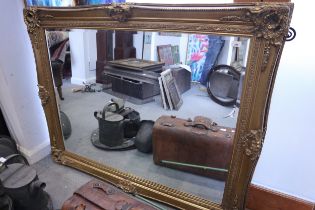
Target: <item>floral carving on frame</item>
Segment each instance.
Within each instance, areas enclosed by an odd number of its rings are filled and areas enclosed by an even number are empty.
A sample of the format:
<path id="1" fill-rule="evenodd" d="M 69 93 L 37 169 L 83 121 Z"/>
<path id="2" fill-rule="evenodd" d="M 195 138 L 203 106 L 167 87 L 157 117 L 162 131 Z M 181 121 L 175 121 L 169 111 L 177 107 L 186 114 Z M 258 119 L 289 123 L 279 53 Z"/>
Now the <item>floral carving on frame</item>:
<path id="1" fill-rule="evenodd" d="M 44 86 L 40 85 L 38 85 L 38 94 L 41 100 L 42 106 L 44 106 L 48 103 L 49 97 L 49 93 Z"/>

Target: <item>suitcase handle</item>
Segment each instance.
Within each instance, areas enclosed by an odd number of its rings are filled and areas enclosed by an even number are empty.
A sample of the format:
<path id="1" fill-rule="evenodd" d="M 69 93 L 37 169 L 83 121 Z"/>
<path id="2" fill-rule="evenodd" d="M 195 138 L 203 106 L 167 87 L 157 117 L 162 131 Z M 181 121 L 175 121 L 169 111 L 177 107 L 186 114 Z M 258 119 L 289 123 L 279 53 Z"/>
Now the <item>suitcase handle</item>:
<path id="1" fill-rule="evenodd" d="M 218 132 L 216 131 L 220 130 L 216 127 L 214 127 L 218 124 L 216 123 L 211 119 L 200 116 L 196 116 L 194 120 L 195 121 L 187 120 L 189 121 L 184 124 L 187 127 L 191 127 L 198 128 L 206 130 L 210 130 L 214 132 Z"/>
<path id="2" fill-rule="evenodd" d="M 107 188 L 103 186 L 99 183 L 94 183 L 93 186 L 93 188 L 98 189 L 99 189 L 105 193 L 107 195 L 112 195 L 116 193 L 115 189 L 111 187 L 107 187 Z"/>
<path id="3" fill-rule="evenodd" d="M 86 205 L 81 203 L 82 204 L 80 204 L 76 206 L 75 206 L 74 210 L 85 210 L 86 209 Z"/>

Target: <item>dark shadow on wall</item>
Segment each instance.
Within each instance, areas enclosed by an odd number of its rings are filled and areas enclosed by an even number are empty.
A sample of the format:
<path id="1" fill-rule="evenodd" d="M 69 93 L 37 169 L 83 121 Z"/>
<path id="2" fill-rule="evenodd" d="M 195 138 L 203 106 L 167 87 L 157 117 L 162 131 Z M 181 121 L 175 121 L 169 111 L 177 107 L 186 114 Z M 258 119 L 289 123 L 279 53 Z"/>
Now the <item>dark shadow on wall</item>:
<path id="1" fill-rule="evenodd" d="M 4 118 L 3 115 L 1 108 L 0 111 L 0 135 L 4 135 L 9 136 L 11 137 L 8 129 Z"/>

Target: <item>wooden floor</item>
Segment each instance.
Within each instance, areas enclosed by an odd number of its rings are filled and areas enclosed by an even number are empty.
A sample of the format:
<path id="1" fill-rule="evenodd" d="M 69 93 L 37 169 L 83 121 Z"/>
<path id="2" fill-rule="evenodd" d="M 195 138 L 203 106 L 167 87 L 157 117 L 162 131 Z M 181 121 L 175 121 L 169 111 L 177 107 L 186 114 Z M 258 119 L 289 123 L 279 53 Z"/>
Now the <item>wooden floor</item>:
<path id="1" fill-rule="evenodd" d="M 249 189 L 248 195 L 247 198 L 247 208 L 248 208 L 252 210 L 315 210 L 315 208 L 314 203 L 304 200 L 291 196 L 281 193 L 264 188 L 255 185 L 251 185 Z"/>

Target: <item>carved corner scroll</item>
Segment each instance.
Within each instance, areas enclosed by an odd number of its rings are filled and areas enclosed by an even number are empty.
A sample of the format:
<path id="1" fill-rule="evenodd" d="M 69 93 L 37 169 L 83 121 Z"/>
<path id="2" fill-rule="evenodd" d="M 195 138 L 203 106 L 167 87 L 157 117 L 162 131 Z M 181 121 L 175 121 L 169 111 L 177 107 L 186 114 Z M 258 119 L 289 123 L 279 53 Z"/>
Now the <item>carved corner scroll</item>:
<path id="1" fill-rule="evenodd" d="M 57 141 L 55 136 L 53 136 L 51 143 L 51 147 L 52 147 L 56 148 L 57 146 Z"/>
<path id="2" fill-rule="evenodd" d="M 55 162 L 60 163 L 64 162 L 61 160 L 63 159 L 62 157 L 62 153 L 63 151 L 59 149 L 56 149 L 58 148 L 52 146 L 51 149 L 52 149 L 51 154 L 52 154 L 52 158 L 53 158 Z"/>
<path id="3" fill-rule="evenodd" d="M 51 152 L 52 158 L 53 158 L 55 162 L 61 163 L 62 161 L 62 150 L 58 149 L 57 146 L 57 141 L 55 136 L 52 137 L 51 146 Z"/>
<path id="4" fill-rule="evenodd" d="M 239 201 L 237 194 L 234 196 L 233 203 L 233 208 L 231 209 L 235 210 L 239 210 L 238 205 L 238 199 Z"/>
<path id="5" fill-rule="evenodd" d="M 246 156 L 248 156 L 252 161 L 257 160 L 261 152 L 262 147 L 265 134 L 265 131 L 261 130 L 251 130 L 250 132 L 245 135 L 241 137 L 241 142 L 243 147 L 245 151 Z"/>
<path id="6" fill-rule="evenodd" d="M 53 136 L 51 143 L 51 155 L 53 160 L 58 163 L 66 165 L 64 164 L 73 164 L 73 161 L 70 160 L 65 157 L 64 150 L 58 148 L 57 145 L 57 141 L 55 136 Z"/>
<path id="7" fill-rule="evenodd" d="M 42 106 L 45 106 L 48 102 L 50 95 L 49 97 L 49 93 L 44 86 L 40 85 L 38 85 L 38 94 L 41 100 Z"/>
<path id="8" fill-rule="evenodd" d="M 259 6 L 252 8 L 248 9 L 244 15 L 238 16 L 226 16 L 219 19 L 222 21 L 233 21 L 231 22 L 240 21 L 249 22 L 253 23 L 254 27 L 253 32 L 257 38 L 261 38 L 266 40 L 266 43 L 263 52 L 262 72 L 263 70 L 264 72 L 269 62 L 271 50 L 271 46 L 281 46 L 281 44 L 285 39 L 287 35 L 289 27 L 290 17 L 289 18 L 290 7 L 285 7 L 274 4 L 276 5 Z"/>
<path id="9" fill-rule="evenodd" d="M 281 44 L 285 39 L 287 35 L 289 26 L 289 7 L 280 9 L 275 8 L 278 6 L 274 6 L 270 6 L 261 8 L 257 8 L 252 10 L 248 13 L 250 15 L 251 19 L 255 26 L 255 32 L 257 37 L 265 39 L 267 41 L 264 48 L 263 55 L 262 71 L 265 70 L 269 62 L 271 50 L 271 45 L 276 47 L 281 46 Z"/>
<path id="10" fill-rule="evenodd" d="M 112 4 L 112 5 L 108 7 L 109 11 L 109 15 L 113 20 L 121 22 L 126 22 L 131 15 L 130 8 L 131 6 L 128 4 Z"/>
<path id="11" fill-rule="evenodd" d="M 121 189 L 125 192 L 127 193 L 136 194 L 136 187 L 133 185 L 131 181 L 124 179 L 122 181 L 121 179 L 117 185 L 117 187 Z"/>
<path id="12" fill-rule="evenodd" d="M 38 10 L 36 8 L 32 8 L 30 9 L 24 10 L 24 20 L 26 24 L 28 32 L 36 48 L 38 48 L 39 40 L 38 29 L 39 31 L 40 25 L 40 18 L 38 14 Z"/>

